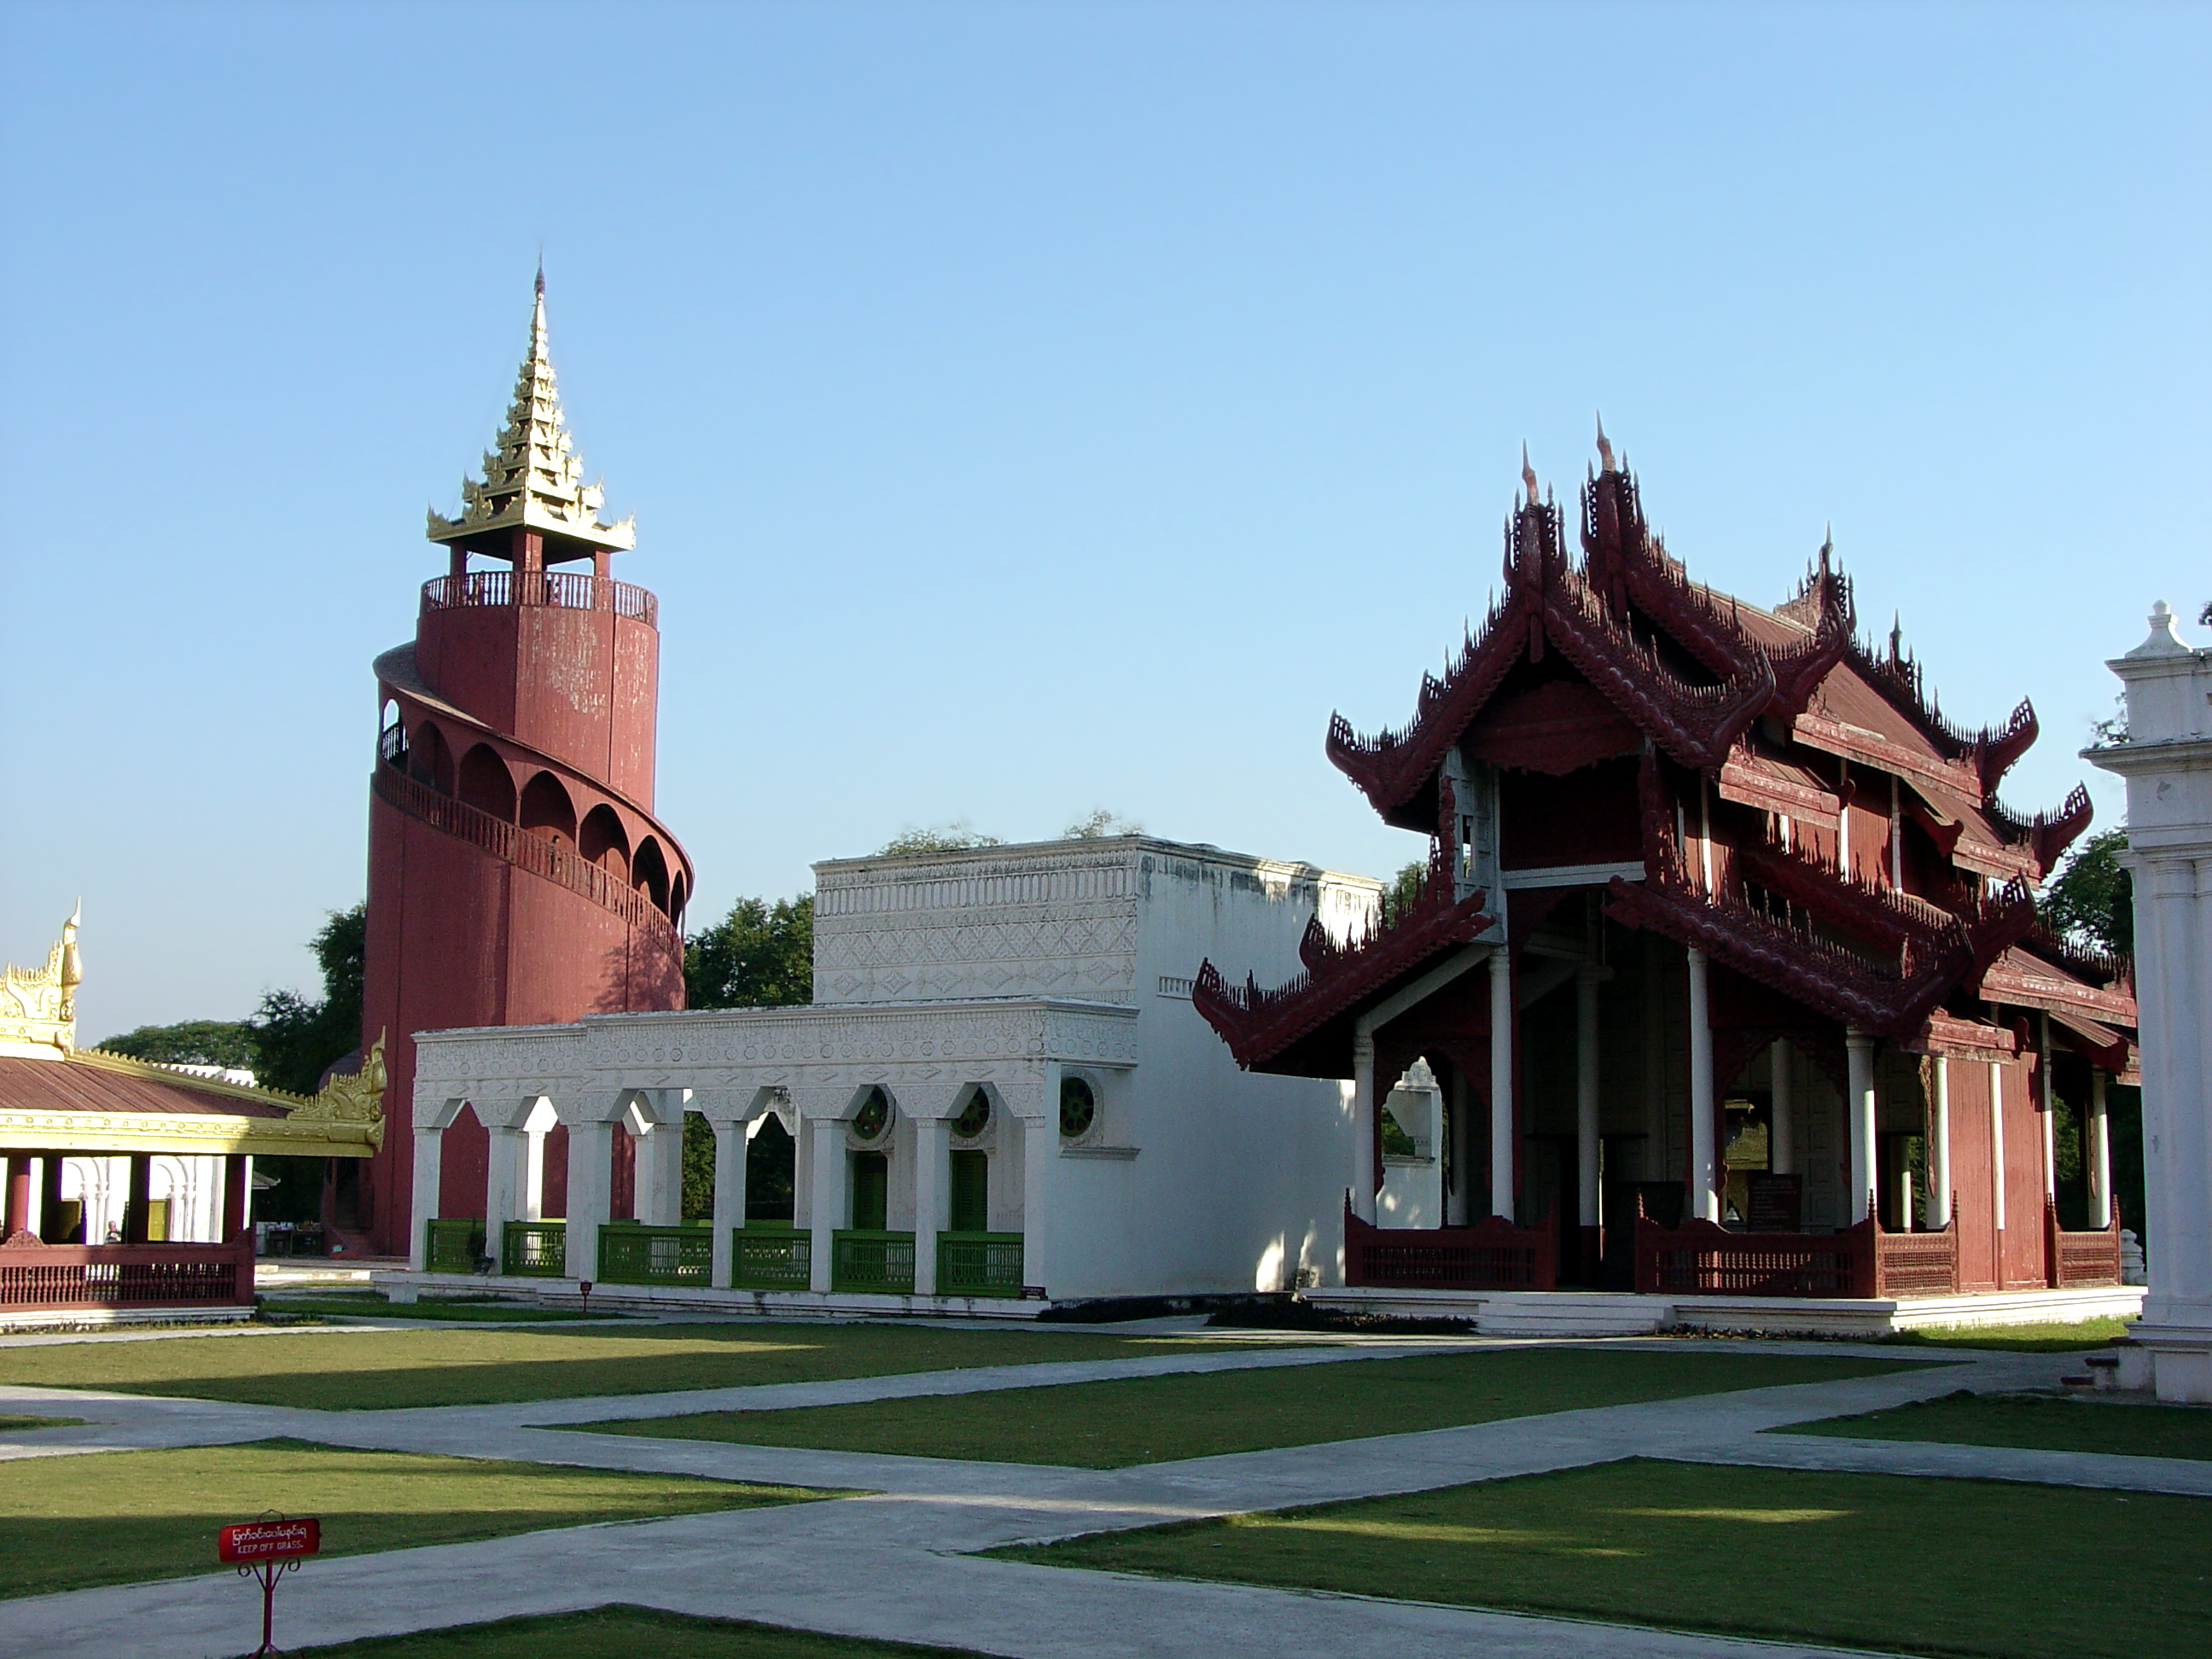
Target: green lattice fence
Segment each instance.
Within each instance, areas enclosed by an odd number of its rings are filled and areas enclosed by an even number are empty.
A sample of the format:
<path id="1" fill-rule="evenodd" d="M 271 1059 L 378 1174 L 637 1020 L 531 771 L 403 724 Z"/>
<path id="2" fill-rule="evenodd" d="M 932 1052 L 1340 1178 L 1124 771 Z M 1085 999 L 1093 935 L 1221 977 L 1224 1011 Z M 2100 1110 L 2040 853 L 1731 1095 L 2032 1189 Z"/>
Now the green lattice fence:
<path id="1" fill-rule="evenodd" d="M 475 1272 L 484 1255 L 485 1224 L 482 1219 L 469 1218 L 433 1218 L 427 1220 L 425 1264 L 428 1272 L 465 1274 Z"/>
<path id="2" fill-rule="evenodd" d="M 940 1295 L 1019 1297 L 1024 1283 L 1024 1237 L 1021 1233 L 942 1232 L 938 1235 L 938 1291 Z"/>
<path id="3" fill-rule="evenodd" d="M 707 1224 L 691 1224 L 672 1227 L 647 1226 L 634 1223 L 612 1223 L 601 1226 L 599 1242 L 599 1281 L 609 1284 L 686 1285 L 705 1286 L 711 1283 L 712 1233 Z"/>
<path id="4" fill-rule="evenodd" d="M 811 1231 L 748 1224 L 732 1231 L 732 1287 L 740 1289 L 805 1291 L 811 1285 Z"/>
<path id="5" fill-rule="evenodd" d="M 832 1287 L 835 1291 L 912 1294 L 915 1277 L 915 1240 L 912 1232 L 844 1230 L 833 1233 Z"/>
<path id="6" fill-rule="evenodd" d="M 561 1277 L 566 1275 L 566 1228 L 564 1220 L 540 1221 L 510 1221 L 503 1224 L 500 1265 L 501 1274 L 540 1277 Z"/>

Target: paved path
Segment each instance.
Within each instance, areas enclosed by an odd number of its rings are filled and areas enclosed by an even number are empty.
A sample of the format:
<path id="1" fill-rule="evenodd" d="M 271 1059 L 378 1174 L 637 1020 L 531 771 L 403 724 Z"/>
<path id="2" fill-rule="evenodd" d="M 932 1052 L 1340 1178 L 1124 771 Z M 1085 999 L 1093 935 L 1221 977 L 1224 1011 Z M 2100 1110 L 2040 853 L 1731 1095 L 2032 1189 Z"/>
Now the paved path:
<path id="1" fill-rule="evenodd" d="M 318 1562 L 285 1584 L 279 1630 L 329 1641 L 618 1601 L 1031 1659 L 1257 1659 L 1389 1652 L 1425 1659 L 1480 1653 L 1510 1659 L 1686 1659 L 1707 1654 L 1775 1659 L 1832 1650 L 1358 1598 L 1168 1581 L 976 1559 L 994 1546 L 1573 1468 L 1625 1456 L 2031 1480 L 2212 1496 L 2212 1463 L 1765 1434 L 1767 1429 L 1946 1394 L 2051 1386 L 2078 1356 L 1977 1355 L 1925 1369 L 1106 1471 L 983 1463 L 599 1434 L 556 1425 L 707 1409 L 761 1408 L 960 1393 L 1108 1377 L 1328 1363 L 1491 1344 L 1451 1340 L 1164 1356 L 514 1405 L 386 1412 L 330 1413 L 0 1387 L 0 1409 L 96 1418 L 89 1427 L 0 1437 L 0 1455 L 45 1455 L 130 1445 L 222 1443 L 281 1433 L 334 1443 L 858 1490 L 868 1495 L 774 1509 L 722 1512 Z M 94 1659 L 138 1654 L 210 1659 L 236 1654 L 252 1612 L 250 1589 L 227 1574 L 0 1603 L 0 1656 Z"/>

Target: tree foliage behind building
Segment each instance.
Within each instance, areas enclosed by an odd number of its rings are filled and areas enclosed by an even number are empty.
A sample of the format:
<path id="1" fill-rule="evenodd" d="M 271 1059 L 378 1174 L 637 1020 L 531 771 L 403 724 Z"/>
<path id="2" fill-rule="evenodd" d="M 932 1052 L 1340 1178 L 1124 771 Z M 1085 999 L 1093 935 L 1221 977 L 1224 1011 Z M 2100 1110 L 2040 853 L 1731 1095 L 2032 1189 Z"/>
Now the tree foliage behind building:
<path id="1" fill-rule="evenodd" d="M 349 909 L 332 912 L 308 944 L 319 966 L 323 985 L 319 1000 L 288 989 L 265 993 L 250 1025 L 253 1054 L 251 1064 L 261 1085 L 310 1095 L 317 1090 L 323 1071 L 361 1046 L 366 928 L 363 903 Z"/>
<path id="2" fill-rule="evenodd" d="M 256 1060 L 252 1029 L 247 1021 L 190 1020 L 163 1025 L 147 1025 L 105 1039 L 97 1045 L 102 1050 L 158 1064 L 207 1066 L 252 1069 Z"/>
<path id="3" fill-rule="evenodd" d="M 2133 951 L 2131 875 L 2120 860 L 2127 844 L 2124 830 L 2116 829 L 2098 833 L 2081 844 L 2045 889 L 2041 907 L 2045 923 L 2061 936 L 2121 954 Z"/>
<path id="4" fill-rule="evenodd" d="M 769 902 L 755 896 L 738 899 L 721 921 L 691 936 L 686 942 L 684 962 L 687 1006 L 696 1009 L 803 1006 L 812 1000 L 813 895 Z"/>

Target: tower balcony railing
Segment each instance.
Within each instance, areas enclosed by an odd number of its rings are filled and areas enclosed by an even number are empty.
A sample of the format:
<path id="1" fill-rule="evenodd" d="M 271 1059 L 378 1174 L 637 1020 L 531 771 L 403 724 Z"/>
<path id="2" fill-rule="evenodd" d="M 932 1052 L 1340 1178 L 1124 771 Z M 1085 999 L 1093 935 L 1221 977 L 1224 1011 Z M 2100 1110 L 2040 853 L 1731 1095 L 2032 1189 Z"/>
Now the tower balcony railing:
<path id="1" fill-rule="evenodd" d="M 676 924 L 643 892 L 631 887 L 607 870 L 586 860 L 564 842 L 520 827 L 445 794 L 410 776 L 387 759 L 372 769 L 372 792 L 399 811 L 579 894 L 681 953 L 681 936 Z"/>
<path id="2" fill-rule="evenodd" d="M 470 572 L 433 578 L 422 589 L 421 614 L 462 608 L 532 606 L 606 612 L 657 628 L 657 598 L 646 588 L 587 572 L 576 573 L 543 569 L 501 569 Z"/>

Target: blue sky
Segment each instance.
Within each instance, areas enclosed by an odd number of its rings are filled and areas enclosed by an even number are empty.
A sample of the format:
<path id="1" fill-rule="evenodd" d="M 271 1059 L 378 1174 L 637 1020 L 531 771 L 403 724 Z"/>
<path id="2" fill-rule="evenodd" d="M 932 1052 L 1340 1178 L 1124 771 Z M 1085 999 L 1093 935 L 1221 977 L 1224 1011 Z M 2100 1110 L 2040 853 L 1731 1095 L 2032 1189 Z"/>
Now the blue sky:
<path id="1" fill-rule="evenodd" d="M 411 635 L 417 586 L 441 567 L 421 528 L 493 436 L 526 338 L 531 270 L 544 247 L 556 361 L 583 458 L 641 533 L 619 571 L 662 597 L 661 808 L 699 864 L 698 921 L 742 894 L 799 891 L 813 859 L 870 851 L 905 825 L 962 818 L 1011 839 L 1044 836 L 1100 805 L 1169 836 L 1382 873 L 1416 854 L 1322 758 L 1327 716 L 1394 725 L 1494 586 L 1521 446 L 1565 495 L 1587 465 L 1595 409 L 1641 477 L 1648 511 L 1697 577 L 1770 604 L 1789 590 L 1830 520 L 1869 630 L 1897 611 L 1951 713 L 1978 724 L 2033 696 L 2045 736 L 2007 786 L 2016 806 L 2047 806 L 2090 770 L 2075 757 L 2154 597 L 2192 613 L 2206 598 L 2208 18 L 2202 7 L 1249 5 L 258 6 L 0 6 L 0 523 L 7 700 L 0 956 L 33 961 L 83 894 L 87 1040 L 142 1022 L 246 1014 L 265 988 L 313 982 L 305 936 L 362 892 L 375 653 Z"/>

